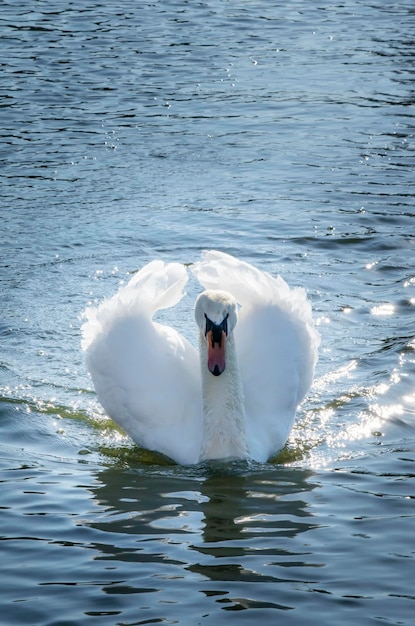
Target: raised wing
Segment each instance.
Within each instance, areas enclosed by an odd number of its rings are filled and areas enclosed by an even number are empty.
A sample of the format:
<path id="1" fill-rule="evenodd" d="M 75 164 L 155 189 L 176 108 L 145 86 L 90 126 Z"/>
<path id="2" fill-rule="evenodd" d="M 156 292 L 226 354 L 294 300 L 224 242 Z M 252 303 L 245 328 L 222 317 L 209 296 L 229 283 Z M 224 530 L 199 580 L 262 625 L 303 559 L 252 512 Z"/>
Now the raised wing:
<path id="1" fill-rule="evenodd" d="M 181 299 L 188 277 L 184 266 L 177 263 L 165 264 L 161 261 L 153 261 L 133 276 L 129 283 L 120 289 L 117 294 L 97 307 L 86 309 L 87 320 L 82 329 L 83 337 L 82 346 L 86 352 L 87 363 L 99 400 L 107 414 L 123 428 L 140 445 L 151 450 L 158 450 L 180 463 L 194 463 L 198 461 L 202 434 L 201 386 L 198 354 L 191 344 L 172 328 L 153 322 L 152 317 L 157 310 L 174 306 Z"/>
<path id="2" fill-rule="evenodd" d="M 204 253 L 200 262 L 194 265 L 193 271 L 200 283 L 207 289 L 223 289 L 232 293 L 241 306 L 238 323 L 235 330 L 238 359 L 244 387 L 248 442 L 251 454 L 256 460 L 265 461 L 282 448 L 291 430 L 297 407 L 304 398 L 312 382 L 317 355 L 319 336 L 313 325 L 311 307 L 303 289 L 290 289 L 281 277 L 274 278 L 269 274 L 231 256 L 220 252 L 210 251 Z"/>

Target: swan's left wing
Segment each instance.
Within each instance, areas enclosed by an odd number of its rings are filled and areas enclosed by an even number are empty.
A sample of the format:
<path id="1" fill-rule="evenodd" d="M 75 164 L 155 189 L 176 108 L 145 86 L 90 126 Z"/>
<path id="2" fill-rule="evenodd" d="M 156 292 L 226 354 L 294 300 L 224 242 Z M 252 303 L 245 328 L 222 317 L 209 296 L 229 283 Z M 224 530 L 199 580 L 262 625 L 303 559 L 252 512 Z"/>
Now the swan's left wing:
<path id="1" fill-rule="evenodd" d="M 304 398 L 312 382 L 317 355 L 319 336 L 313 325 L 311 306 L 303 289 L 290 289 L 281 276 L 277 278 L 229 255 L 214 251 L 204 252 L 201 261 L 194 266 L 193 271 L 201 284 L 208 289 L 223 289 L 230 292 L 241 306 L 235 336 L 239 364 L 244 388 L 248 443 L 252 457 L 260 461 L 265 461 L 282 448 L 291 430 L 297 407 Z"/>
<path id="2" fill-rule="evenodd" d="M 173 306 L 181 299 L 188 277 L 184 266 L 177 263 L 165 264 L 161 261 L 154 261 L 142 269 L 113 297 L 96 308 L 89 308 L 86 312 L 87 321 L 83 326 L 83 347 L 86 352 L 87 364 L 100 402 L 108 415 L 122 427 L 140 446 L 163 453 L 180 463 L 194 463 L 198 461 L 201 443 L 202 416 L 200 370 L 197 352 L 188 341 L 172 328 L 153 322 L 153 315 L 157 310 Z"/>

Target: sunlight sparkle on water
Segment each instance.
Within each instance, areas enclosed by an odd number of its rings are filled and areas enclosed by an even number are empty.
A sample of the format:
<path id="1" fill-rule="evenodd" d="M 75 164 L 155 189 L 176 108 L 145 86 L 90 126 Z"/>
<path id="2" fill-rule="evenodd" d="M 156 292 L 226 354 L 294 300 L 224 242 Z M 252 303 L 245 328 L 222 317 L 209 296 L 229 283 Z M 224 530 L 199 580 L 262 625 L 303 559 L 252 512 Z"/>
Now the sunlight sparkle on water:
<path id="1" fill-rule="evenodd" d="M 313 382 L 313 387 L 319 389 L 326 388 L 328 385 L 348 376 L 352 371 L 356 369 L 357 365 L 357 360 L 352 360 L 347 364 L 338 368 L 337 370 L 327 373 L 318 379 Z"/>
<path id="2" fill-rule="evenodd" d="M 393 304 L 389 303 L 386 303 L 372 307 L 371 312 L 374 315 L 380 316 L 384 316 L 393 315 L 395 312 L 395 307 Z"/>
<path id="3" fill-rule="evenodd" d="M 384 406 L 377 404 L 372 404 L 370 409 L 376 417 L 380 418 L 383 422 L 388 421 L 395 417 L 397 417 L 403 414 L 404 410 L 401 404 L 397 404 L 385 405 Z"/>

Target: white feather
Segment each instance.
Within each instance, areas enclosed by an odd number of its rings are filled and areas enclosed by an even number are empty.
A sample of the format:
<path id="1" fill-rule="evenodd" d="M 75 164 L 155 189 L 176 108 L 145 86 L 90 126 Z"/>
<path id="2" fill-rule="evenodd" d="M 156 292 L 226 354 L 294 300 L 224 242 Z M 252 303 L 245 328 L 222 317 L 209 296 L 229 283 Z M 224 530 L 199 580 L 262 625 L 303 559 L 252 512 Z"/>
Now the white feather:
<path id="1" fill-rule="evenodd" d="M 89 308 L 86 312 L 87 321 L 83 326 L 83 346 L 87 356 L 87 364 L 99 399 L 106 413 L 124 429 L 140 445 L 151 450 L 157 450 L 181 463 L 195 463 L 199 460 L 202 432 L 202 407 L 199 359 L 196 350 L 188 341 L 172 328 L 153 322 L 152 317 L 157 310 L 175 305 L 181 298 L 188 277 L 184 266 L 175 263 L 165 264 L 160 261 L 153 261 L 136 274 L 116 295 L 96 308 Z"/>

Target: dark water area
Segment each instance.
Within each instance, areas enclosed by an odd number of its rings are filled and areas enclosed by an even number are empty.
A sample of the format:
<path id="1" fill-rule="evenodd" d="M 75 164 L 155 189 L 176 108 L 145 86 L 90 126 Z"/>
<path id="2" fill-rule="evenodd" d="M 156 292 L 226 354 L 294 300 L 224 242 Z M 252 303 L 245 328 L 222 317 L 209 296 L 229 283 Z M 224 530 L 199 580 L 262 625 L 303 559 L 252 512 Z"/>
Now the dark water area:
<path id="1" fill-rule="evenodd" d="M 153 2 L 32 2 L 0 2 L 1 64 L 0 99 L 0 483 L 0 598 L 3 624 L 36 626 L 249 623 L 320 624 L 412 624 L 415 606 L 413 592 L 415 465 L 414 58 L 415 10 L 410 0 L 390 4 L 352 0 L 340 4 L 300 0 L 282 5 L 259 1 Z M 155 257 L 192 264 L 205 248 L 221 249 L 307 290 L 322 340 L 315 382 L 299 413 L 287 446 L 276 462 L 173 466 L 138 448 L 105 416 L 98 403 L 79 348 L 84 308 L 114 294 L 133 272 Z M 188 325 L 198 285 L 190 281 L 186 299 L 161 317 L 193 341 L 195 332 Z"/>

